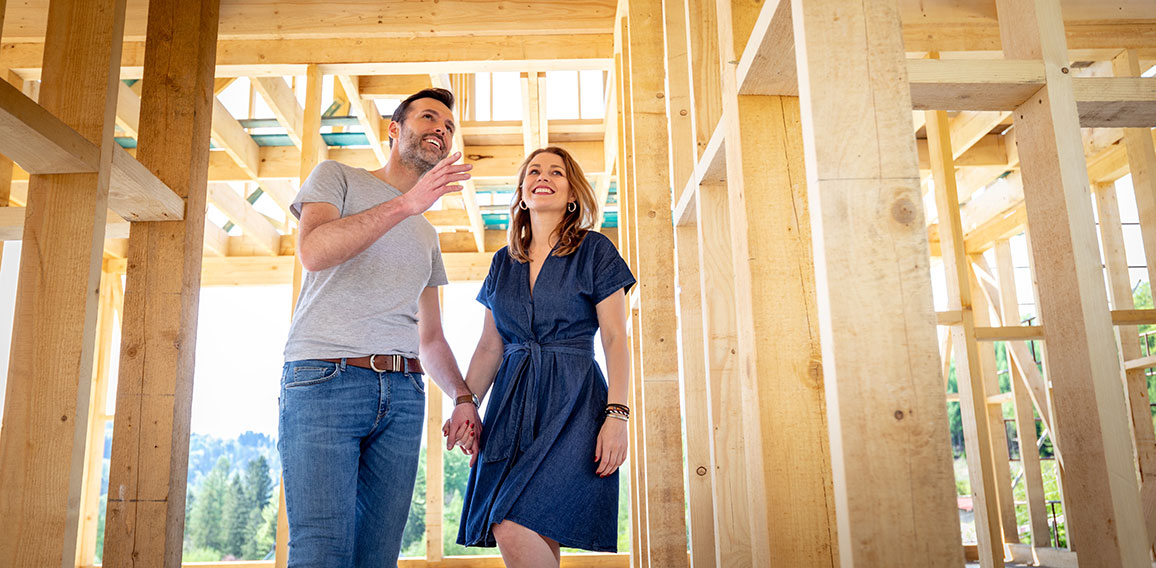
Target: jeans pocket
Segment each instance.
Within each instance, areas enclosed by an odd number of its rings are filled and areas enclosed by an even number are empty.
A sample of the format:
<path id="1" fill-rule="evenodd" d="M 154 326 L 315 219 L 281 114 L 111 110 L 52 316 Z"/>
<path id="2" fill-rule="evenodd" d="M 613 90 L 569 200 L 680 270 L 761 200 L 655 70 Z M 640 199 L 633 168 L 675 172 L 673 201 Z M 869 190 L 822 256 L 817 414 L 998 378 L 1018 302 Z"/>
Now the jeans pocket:
<path id="1" fill-rule="evenodd" d="M 418 392 L 424 396 L 426 393 L 426 389 L 423 377 L 423 375 L 419 373 L 404 373 L 410 380 L 413 385 Z"/>
<path id="2" fill-rule="evenodd" d="M 335 363 L 317 362 L 310 362 L 310 363 L 292 368 L 291 371 L 286 373 L 284 387 L 288 389 L 308 386 L 322 384 L 327 382 L 339 375 L 340 371 L 339 365 Z"/>

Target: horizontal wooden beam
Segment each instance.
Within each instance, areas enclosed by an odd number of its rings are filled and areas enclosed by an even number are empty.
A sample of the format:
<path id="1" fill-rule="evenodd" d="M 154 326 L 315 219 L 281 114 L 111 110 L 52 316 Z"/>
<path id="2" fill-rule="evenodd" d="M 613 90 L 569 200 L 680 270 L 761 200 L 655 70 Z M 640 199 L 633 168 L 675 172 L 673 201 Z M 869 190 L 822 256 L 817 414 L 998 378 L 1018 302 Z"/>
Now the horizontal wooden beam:
<path id="1" fill-rule="evenodd" d="M 358 78 L 359 93 L 362 97 L 368 99 L 403 99 L 423 89 L 433 87 L 428 73 L 418 75 L 394 75 L 362 76 Z"/>
<path id="2" fill-rule="evenodd" d="M 1075 77 L 1072 86 L 1075 93 L 1081 127 L 1111 127 L 1150 128 L 1156 126 L 1156 77 Z"/>
<path id="3" fill-rule="evenodd" d="M 125 219 L 131 221 L 157 221 L 180 220 L 184 218 L 185 202 L 150 171 L 122 148 L 114 145 L 108 203 L 108 207 Z"/>
<path id="4" fill-rule="evenodd" d="M 1121 310 L 1112 310 L 1111 314 L 1113 324 L 1119 326 L 1148 325 L 1156 324 L 1156 310 L 1150 309 L 1123 309 Z"/>
<path id="5" fill-rule="evenodd" d="M 17 163 L 26 171 L 35 174 L 97 172 L 100 151 L 97 145 L 85 138 L 8 82 L 0 80 L 0 153 Z"/>
<path id="6" fill-rule="evenodd" d="M 317 65 L 322 74 L 374 75 L 436 73 L 463 73 L 485 71 L 608 70 L 613 64 L 613 35 L 609 31 L 604 34 L 507 35 L 464 37 L 351 38 L 333 39 L 314 38 L 286 40 L 272 39 L 222 39 L 217 46 L 216 77 L 305 75 L 307 65 Z M 43 43 L 5 43 L 0 47 L 5 55 L 4 64 L 23 79 L 39 79 L 43 57 Z M 121 79 L 142 77 L 144 59 L 144 41 L 128 41 L 123 45 Z"/>
<path id="7" fill-rule="evenodd" d="M 910 59 L 907 62 L 908 79 L 911 90 L 912 105 L 915 110 L 984 111 L 1013 110 L 1037 92 L 1045 84 L 1043 63 L 1039 61 Z"/>
<path id="8" fill-rule="evenodd" d="M 1044 328 L 1041 326 L 1005 326 L 1001 327 L 975 327 L 975 339 L 978 341 L 1011 341 L 1040 340 L 1044 339 Z"/>
<path id="9" fill-rule="evenodd" d="M 1128 371 L 1151 368 L 1156 367 L 1156 355 L 1153 355 L 1137 359 L 1125 361 L 1125 370 Z"/>
<path id="10" fill-rule="evenodd" d="M 332 2 L 307 1 L 285 2 L 227 2 L 221 5 L 219 31 L 220 39 L 256 38 L 277 39 L 312 38 L 337 38 L 416 37 L 437 35 L 480 36 L 517 33 L 532 34 L 610 34 L 616 7 L 616 0 L 537 0 L 533 2 L 503 3 L 497 9 L 493 3 L 470 0 L 441 0 L 433 4 L 393 0 L 387 1 L 342 3 L 338 10 Z M 5 39 L 13 41 L 41 41 L 44 36 L 48 0 L 30 0 L 9 5 L 5 23 Z M 147 3 L 130 2 L 125 11 L 124 35 L 126 39 L 143 40 L 146 34 Z M 536 25 L 528 27 L 523 24 L 532 20 Z"/>

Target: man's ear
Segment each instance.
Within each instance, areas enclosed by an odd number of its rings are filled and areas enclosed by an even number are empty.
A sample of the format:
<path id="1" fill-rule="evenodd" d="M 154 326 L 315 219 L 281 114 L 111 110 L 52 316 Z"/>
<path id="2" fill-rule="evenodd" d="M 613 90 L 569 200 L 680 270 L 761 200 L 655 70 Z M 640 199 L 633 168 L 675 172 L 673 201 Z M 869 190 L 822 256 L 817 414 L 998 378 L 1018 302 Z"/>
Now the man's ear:
<path id="1" fill-rule="evenodd" d="M 387 129 L 388 137 L 396 141 L 399 139 L 399 133 L 400 127 L 398 122 L 391 120 L 388 125 Z"/>

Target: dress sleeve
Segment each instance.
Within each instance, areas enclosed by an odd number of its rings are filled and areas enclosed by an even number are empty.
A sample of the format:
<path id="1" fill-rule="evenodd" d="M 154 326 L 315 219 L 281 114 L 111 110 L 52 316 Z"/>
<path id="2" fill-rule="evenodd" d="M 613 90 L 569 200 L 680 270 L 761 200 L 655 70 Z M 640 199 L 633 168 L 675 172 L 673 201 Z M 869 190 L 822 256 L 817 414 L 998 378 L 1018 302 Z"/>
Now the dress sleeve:
<path id="1" fill-rule="evenodd" d="M 595 249 L 593 284 L 593 298 L 595 305 L 619 290 L 626 292 L 637 282 L 635 278 L 617 249 L 609 239 L 598 235 L 597 241 L 598 245 Z"/>
<path id="2" fill-rule="evenodd" d="M 490 299 L 497 277 L 499 262 L 505 258 L 506 253 L 506 249 L 504 248 L 494 253 L 491 263 L 491 266 L 488 274 L 481 287 L 476 299 L 480 303 L 489 309 L 492 309 Z"/>

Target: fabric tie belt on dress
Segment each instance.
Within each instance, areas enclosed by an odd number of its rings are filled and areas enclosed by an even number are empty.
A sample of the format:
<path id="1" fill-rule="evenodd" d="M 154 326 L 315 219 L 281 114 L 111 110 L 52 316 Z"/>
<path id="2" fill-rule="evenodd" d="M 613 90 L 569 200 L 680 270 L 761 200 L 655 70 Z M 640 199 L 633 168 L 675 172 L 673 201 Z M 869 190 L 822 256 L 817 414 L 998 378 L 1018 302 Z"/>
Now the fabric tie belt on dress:
<path id="1" fill-rule="evenodd" d="M 536 414 L 542 364 L 542 353 L 561 353 L 593 358 L 593 337 L 589 336 L 543 343 L 530 340 L 520 343 L 509 343 L 504 346 L 504 356 L 509 357 L 517 352 L 526 354 L 512 375 L 494 415 L 494 420 L 484 450 L 484 462 L 497 461 L 507 459 L 516 447 L 525 449 L 534 441 L 536 428 L 532 426 Z"/>

